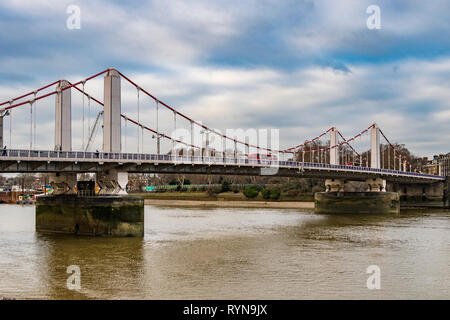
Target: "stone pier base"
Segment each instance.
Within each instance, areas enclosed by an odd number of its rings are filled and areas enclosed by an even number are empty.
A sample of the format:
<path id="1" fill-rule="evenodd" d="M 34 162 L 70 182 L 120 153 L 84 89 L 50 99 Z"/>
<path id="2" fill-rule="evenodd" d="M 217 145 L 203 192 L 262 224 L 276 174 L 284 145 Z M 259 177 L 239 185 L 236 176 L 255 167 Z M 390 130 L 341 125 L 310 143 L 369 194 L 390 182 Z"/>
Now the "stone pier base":
<path id="1" fill-rule="evenodd" d="M 400 213 L 400 205 L 399 194 L 392 192 L 320 192 L 315 194 L 315 212 L 321 214 L 385 214 Z"/>
<path id="2" fill-rule="evenodd" d="M 46 232 L 73 234 L 95 236 L 138 237 L 143 237 L 144 233 L 144 202 L 142 198 L 129 196 L 119 196 L 115 195 L 107 196 L 78 197 L 77 195 L 58 195 L 54 196 L 39 196 L 36 200 L 36 230 Z"/>

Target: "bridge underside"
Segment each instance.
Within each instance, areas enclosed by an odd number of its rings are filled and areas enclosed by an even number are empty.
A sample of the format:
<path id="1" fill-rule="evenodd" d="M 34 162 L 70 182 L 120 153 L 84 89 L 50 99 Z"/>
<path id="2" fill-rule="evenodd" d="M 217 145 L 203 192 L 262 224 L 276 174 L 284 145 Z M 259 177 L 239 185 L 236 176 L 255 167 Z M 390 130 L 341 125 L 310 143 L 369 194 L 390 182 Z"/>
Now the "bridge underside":
<path id="1" fill-rule="evenodd" d="M 373 178 L 379 178 L 384 179 L 390 182 L 395 182 L 404 184 L 415 183 L 430 184 L 441 180 L 436 180 L 417 177 L 406 176 L 384 173 L 347 171 L 343 170 L 331 170 L 324 168 L 316 168 L 268 167 L 247 165 L 202 164 L 181 163 L 177 164 L 171 163 L 131 163 L 109 162 L 93 162 L 87 161 L 83 162 L 63 161 L 37 161 L 31 160 L 27 161 L 7 160 L 2 160 L 0 163 L 0 173 L 100 173 L 114 170 L 119 172 L 138 173 L 181 174 L 235 175 L 254 176 L 271 176 L 328 179 L 342 179 L 352 181 L 363 181 Z"/>

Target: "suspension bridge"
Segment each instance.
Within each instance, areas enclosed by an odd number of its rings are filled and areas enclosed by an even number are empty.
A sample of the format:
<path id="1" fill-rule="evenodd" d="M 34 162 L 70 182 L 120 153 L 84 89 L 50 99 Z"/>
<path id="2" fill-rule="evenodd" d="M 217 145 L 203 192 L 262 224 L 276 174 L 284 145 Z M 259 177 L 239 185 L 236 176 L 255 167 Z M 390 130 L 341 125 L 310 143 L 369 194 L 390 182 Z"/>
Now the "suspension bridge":
<path id="1" fill-rule="evenodd" d="M 144 236 L 144 202 L 142 198 L 125 195 L 129 173 L 156 173 L 242 175 L 323 178 L 325 182 L 326 192 L 315 194 L 315 210 L 319 213 L 398 213 L 400 209 L 400 192 L 386 192 L 386 182 L 419 186 L 421 194 L 431 194 L 447 202 L 449 185 L 446 177 L 422 173 L 408 155 L 390 141 L 375 122 L 348 139 L 334 125 L 311 139 L 297 145 L 280 148 L 276 137 L 270 136 L 270 144 L 259 134 L 254 137 L 221 131 L 208 126 L 164 102 L 116 69 L 110 68 L 76 82 L 59 80 L 0 103 L 0 173 L 45 173 L 54 191 L 52 196 L 38 196 L 36 202 L 36 229 L 42 231 L 95 235 Z M 366 192 L 345 192 L 347 181 L 365 181 Z M 78 181 L 78 173 L 95 173 L 95 179 L 100 191 L 96 196 L 93 181 Z M 103 89 L 103 102 L 90 90 Z M 97 115 L 92 116 L 93 104 L 99 105 Z M 48 141 L 50 131 L 54 131 L 53 142 Z M 123 92 L 122 81 L 128 87 Z"/>
<path id="2" fill-rule="evenodd" d="M 116 69 L 110 68 L 73 83 L 66 80 L 55 81 L 35 90 L 6 100 L 0 104 L 0 173 L 48 173 L 52 175 L 54 184 L 63 184 L 62 192 L 73 189 L 77 173 L 97 173 L 105 194 L 123 191 L 127 173 L 158 173 L 266 175 L 371 181 L 375 181 L 374 190 L 381 191 L 380 180 L 405 183 L 431 183 L 445 180 L 445 177 L 421 173 L 402 151 L 390 141 L 378 125 L 373 124 L 349 138 L 345 138 L 336 127 L 331 127 L 315 137 L 297 145 L 284 148 L 274 148 L 258 140 L 252 144 L 247 137 L 229 136 L 196 120 L 166 103 Z M 54 141 L 52 145 L 43 146 L 42 130 L 38 130 L 37 117 L 42 107 L 54 104 L 54 114 L 45 114 L 46 119 L 54 117 Z M 81 146 L 73 146 L 73 118 L 72 103 L 74 91 L 81 97 L 81 119 L 76 119 L 81 125 Z M 122 81 L 135 92 L 135 111 L 126 114 L 122 110 Z M 88 83 L 103 76 L 103 102 L 88 91 Z M 17 130 L 29 130 L 27 147 L 14 148 L 15 138 L 18 134 Z M 98 131 L 102 132 L 101 150 L 92 150 Z M 191 136 L 179 138 L 176 134 L 182 127 Z M 96 117 L 91 115 L 92 103 L 101 108 Z M 213 149 L 210 145 L 212 140 L 216 141 Z M 149 108 L 148 99 L 153 102 Z M 49 129 L 44 130 L 47 137 Z M 128 134 L 134 129 L 134 135 Z M 119 173 L 125 178 L 119 179 Z M 131 146 L 136 149 L 131 152 Z"/>

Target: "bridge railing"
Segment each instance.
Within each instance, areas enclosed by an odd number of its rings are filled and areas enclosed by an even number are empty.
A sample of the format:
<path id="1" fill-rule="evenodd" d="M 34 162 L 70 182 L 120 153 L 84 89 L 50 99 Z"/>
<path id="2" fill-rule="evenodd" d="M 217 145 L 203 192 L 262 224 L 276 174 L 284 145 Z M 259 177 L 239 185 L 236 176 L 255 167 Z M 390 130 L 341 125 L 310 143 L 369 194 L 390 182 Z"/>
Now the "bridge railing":
<path id="1" fill-rule="evenodd" d="M 24 158 L 43 159 L 88 160 L 101 161 L 99 160 L 131 161 L 135 162 L 146 161 L 159 162 L 157 161 L 180 163 L 238 165 L 246 165 L 266 167 L 268 166 L 294 168 L 304 169 L 317 168 L 327 170 L 337 170 L 357 172 L 366 172 L 417 177 L 424 178 L 441 179 L 445 179 L 445 177 L 434 175 L 415 172 L 398 171 L 387 169 L 377 169 L 358 166 L 338 165 L 290 161 L 272 160 L 255 160 L 242 157 L 238 158 L 221 157 L 187 156 L 128 153 L 107 153 L 101 152 L 59 151 L 37 150 L 16 150 L 12 149 L 8 150 L 0 150 L 0 159 L 5 158 L 11 158 L 17 160 Z"/>

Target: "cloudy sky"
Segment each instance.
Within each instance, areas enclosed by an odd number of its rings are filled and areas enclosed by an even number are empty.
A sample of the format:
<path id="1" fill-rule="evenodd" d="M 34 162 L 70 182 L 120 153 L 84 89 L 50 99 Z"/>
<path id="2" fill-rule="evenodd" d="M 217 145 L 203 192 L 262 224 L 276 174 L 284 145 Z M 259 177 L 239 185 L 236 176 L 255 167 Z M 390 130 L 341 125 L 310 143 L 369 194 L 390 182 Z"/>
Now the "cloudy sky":
<path id="1" fill-rule="evenodd" d="M 116 1 L 11 0 L 0 3 L 0 100 L 4 101 L 58 79 L 76 81 L 112 66 L 129 76 L 160 99 L 207 125 L 223 131 L 228 128 L 279 128 L 281 147 L 288 147 L 313 137 L 334 125 L 349 138 L 375 121 L 393 141 L 403 143 L 417 155 L 426 156 L 450 151 L 450 19 L 450 1 L 392 1 L 366 0 L 354 1 L 271 0 L 185 1 L 164 0 L 148 1 Z M 37 102 L 38 147 L 49 148 L 53 142 L 54 98 Z M 26 147 L 29 135 L 29 108 L 13 113 L 12 145 Z M 81 147 L 81 96 L 73 91 L 74 149 Z M 136 110 L 136 90 L 123 82 L 123 110 L 132 117 Z M 365 12 L 369 5 L 378 5 L 381 11 L 381 29 L 368 29 L 366 22 L 370 14 Z M 81 11 L 81 29 L 71 29 L 67 27 L 69 5 L 77 5 Z M 149 126 L 154 126 L 154 102 L 142 98 L 143 118 Z M 102 100 L 102 83 L 100 79 L 85 86 L 90 93 Z M 161 115 L 162 127 L 170 128 L 171 114 Z M 128 127 L 129 147 L 133 144 L 133 131 Z M 93 104 L 91 118 L 101 109 Z M 4 139 L 9 143 L 7 120 Z"/>

